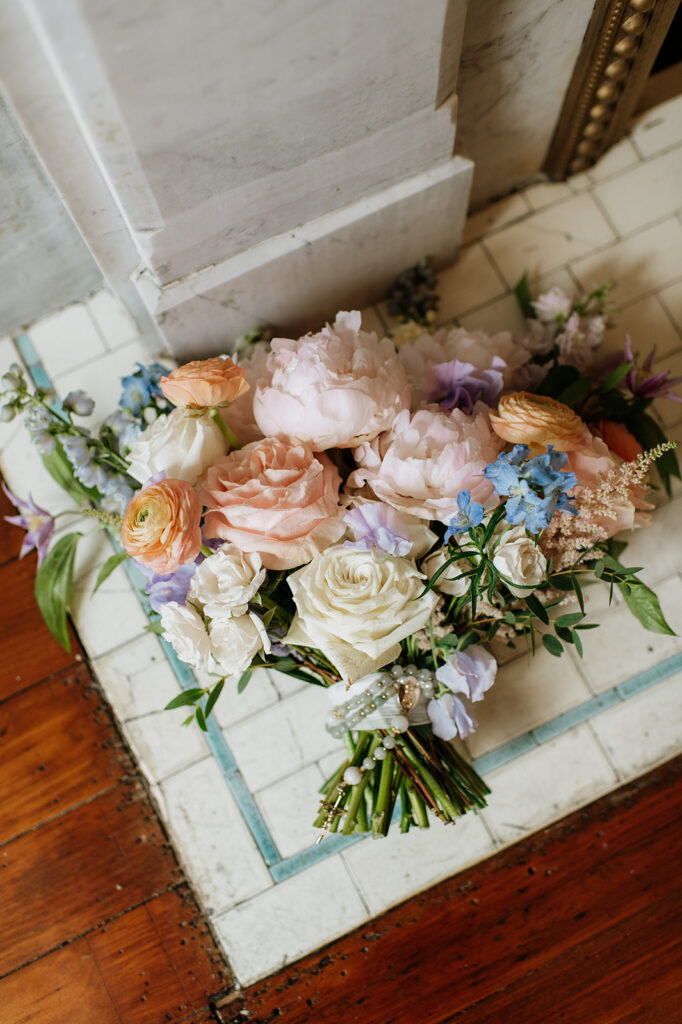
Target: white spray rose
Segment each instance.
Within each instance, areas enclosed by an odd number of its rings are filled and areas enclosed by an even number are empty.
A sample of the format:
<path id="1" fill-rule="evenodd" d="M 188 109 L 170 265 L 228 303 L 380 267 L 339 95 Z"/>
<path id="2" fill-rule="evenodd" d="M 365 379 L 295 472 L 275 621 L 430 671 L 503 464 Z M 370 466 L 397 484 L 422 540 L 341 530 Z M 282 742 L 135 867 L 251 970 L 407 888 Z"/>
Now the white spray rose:
<path id="1" fill-rule="evenodd" d="M 130 474 L 143 484 L 151 477 L 163 471 L 171 478 L 181 479 L 193 485 L 204 471 L 225 455 L 227 448 L 226 440 L 220 429 L 208 413 L 198 416 L 190 414 L 183 408 L 177 408 L 167 415 L 160 416 L 138 436 L 130 451 Z"/>
<path id="2" fill-rule="evenodd" d="M 471 564 L 468 559 L 460 559 L 456 562 L 453 562 L 436 580 L 434 587 L 441 592 L 454 597 L 459 597 L 465 594 L 468 590 L 471 578 L 459 578 L 462 572 L 471 569 Z M 451 557 L 446 547 L 441 547 L 429 555 L 421 564 L 422 570 L 430 580 L 435 574 Z"/>
<path id="3" fill-rule="evenodd" d="M 269 654 L 271 647 L 264 624 L 256 614 L 250 614 L 212 620 L 210 627 L 211 653 L 221 674 L 231 675 L 244 671 L 250 664 L 254 656 L 263 649 Z"/>
<path id="4" fill-rule="evenodd" d="M 198 566 L 191 581 L 188 598 L 201 606 L 205 615 L 213 619 L 246 614 L 249 603 L 257 593 L 267 574 L 259 554 L 241 552 L 235 545 L 227 544 L 219 549 Z"/>
<path id="5" fill-rule="evenodd" d="M 161 607 L 160 613 L 163 636 L 171 645 L 180 660 L 199 670 L 203 670 L 207 668 L 211 651 L 210 641 L 205 623 L 194 608 L 170 601 Z"/>
<path id="6" fill-rule="evenodd" d="M 319 648 L 334 664 L 344 679 L 351 682 L 388 664 L 399 656 L 401 640 L 424 627 L 439 599 L 434 590 L 422 595 L 424 577 L 411 561 L 374 548 L 368 551 L 335 545 L 316 556 L 310 563 L 287 578 L 298 611 L 284 642 Z"/>
<path id="7" fill-rule="evenodd" d="M 500 573 L 513 582 L 507 584 L 509 590 L 517 597 L 526 597 L 544 580 L 547 566 L 546 558 L 533 539 L 527 536 L 524 525 L 517 525 L 501 533 L 494 549 L 493 563 Z"/>

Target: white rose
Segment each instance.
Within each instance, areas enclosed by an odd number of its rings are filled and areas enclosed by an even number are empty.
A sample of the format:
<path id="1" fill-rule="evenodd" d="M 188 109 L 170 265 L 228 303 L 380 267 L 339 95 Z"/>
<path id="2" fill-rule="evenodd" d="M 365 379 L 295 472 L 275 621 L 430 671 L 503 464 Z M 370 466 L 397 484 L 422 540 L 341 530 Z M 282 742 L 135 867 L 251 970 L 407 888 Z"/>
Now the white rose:
<path id="1" fill-rule="evenodd" d="M 459 597 L 467 593 L 471 578 L 459 578 L 462 572 L 471 568 L 471 563 L 466 559 L 460 559 L 449 566 L 439 577 L 434 585 L 437 590 L 450 596 Z M 441 547 L 428 556 L 421 564 L 421 569 L 431 580 L 435 574 L 451 557 L 446 547 Z"/>
<path id="2" fill-rule="evenodd" d="M 400 641 L 425 626 L 439 598 L 433 589 L 422 596 L 424 577 L 412 562 L 374 548 L 368 551 L 335 545 L 315 557 L 310 563 L 289 576 L 287 581 L 294 597 L 297 613 L 283 642 L 319 648 L 333 663 L 346 681 L 353 682 L 395 660 L 400 654 Z"/>
<path id="3" fill-rule="evenodd" d="M 243 671 L 250 665 L 253 658 L 260 650 L 265 649 L 266 653 L 270 653 L 271 647 L 264 624 L 256 614 L 251 614 L 213 620 L 210 625 L 210 636 L 211 652 L 220 672 L 227 675 L 235 674 Z"/>
<path id="4" fill-rule="evenodd" d="M 174 602 L 170 602 L 162 606 L 160 613 L 163 636 L 171 645 L 180 660 L 199 670 L 204 670 L 208 665 L 211 651 L 209 637 L 205 623 L 194 608 Z"/>
<path id="5" fill-rule="evenodd" d="M 547 566 L 546 558 L 532 539 L 527 535 L 524 525 L 518 525 L 510 528 L 501 534 L 494 550 L 493 563 L 497 570 L 516 585 L 507 584 L 509 590 L 517 597 L 527 596 L 544 580 Z"/>
<path id="6" fill-rule="evenodd" d="M 129 453 L 130 474 L 143 484 L 151 477 L 163 471 L 171 478 L 182 479 L 194 485 L 201 474 L 226 453 L 227 445 L 223 434 L 209 414 L 197 416 L 189 414 L 185 409 L 177 408 L 167 415 L 162 415 L 140 433 Z"/>
<path id="7" fill-rule="evenodd" d="M 189 594 L 190 599 L 201 605 L 205 614 L 211 618 L 220 618 L 246 615 L 249 602 L 256 595 L 266 576 L 266 571 L 262 566 L 262 560 L 258 553 L 243 553 L 234 545 L 226 544 L 199 565 L 194 574 L 190 585 Z"/>

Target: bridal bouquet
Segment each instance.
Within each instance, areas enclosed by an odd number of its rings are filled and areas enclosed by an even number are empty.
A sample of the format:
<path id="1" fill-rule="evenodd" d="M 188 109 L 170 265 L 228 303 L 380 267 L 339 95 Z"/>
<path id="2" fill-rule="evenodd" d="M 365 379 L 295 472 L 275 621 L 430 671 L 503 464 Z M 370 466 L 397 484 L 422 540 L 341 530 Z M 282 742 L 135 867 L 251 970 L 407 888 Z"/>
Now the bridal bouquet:
<path id="1" fill-rule="evenodd" d="M 586 620 L 585 586 L 596 579 L 620 591 L 629 608 L 648 630 L 670 632 L 655 595 L 621 559 L 624 544 L 615 535 L 647 524 L 647 481 L 654 462 L 665 489 L 679 473 L 676 456 L 648 408 L 657 396 L 679 400 L 668 372 L 652 372 L 652 355 L 640 364 L 628 338 L 622 358 L 599 356 L 608 314 L 608 288 L 577 300 L 555 289 L 533 302 L 524 280 L 517 291 L 528 318 L 523 336 L 446 327 L 434 332 L 411 318 L 390 339 L 362 330 L 360 312 L 339 312 L 333 324 L 299 339 L 254 340 L 238 355 L 191 362 L 169 372 L 157 363 L 124 377 L 121 404 L 95 435 L 80 425 L 94 405 L 84 392 L 69 393 L 61 404 L 46 389 L 31 389 L 17 364 L 4 376 L 6 420 L 21 411 L 48 468 L 79 506 L 75 513 L 96 519 L 120 539 L 120 550 L 103 566 L 97 585 L 126 557 L 143 569 L 153 626 L 196 673 L 198 683 L 167 706 L 188 705 L 202 729 L 227 681 L 236 676 L 241 691 L 257 667 L 271 668 L 328 689 L 328 729 L 346 743 L 347 755 L 325 786 L 316 825 L 326 831 L 387 833 L 392 819 L 404 830 L 427 826 L 429 810 L 446 823 L 485 803 L 487 788 L 454 743 L 476 729 L 475 708 L 496 680 L 495 645 L 525 642 L 532 653 L 539 645 L 558 658 L 571 645 L 582 656 L 581 633 L 596 626 Z M 24 549 L 38 548 L 37 599 L 49 628 L 68 645 L 67 614 L 78 531 L 64 534 L 49 547 L 56 517 L 15 497 L 20 514 L 12 520 L 28 530 Z M 421 307 L 428 325 L 434 303 Z"/>

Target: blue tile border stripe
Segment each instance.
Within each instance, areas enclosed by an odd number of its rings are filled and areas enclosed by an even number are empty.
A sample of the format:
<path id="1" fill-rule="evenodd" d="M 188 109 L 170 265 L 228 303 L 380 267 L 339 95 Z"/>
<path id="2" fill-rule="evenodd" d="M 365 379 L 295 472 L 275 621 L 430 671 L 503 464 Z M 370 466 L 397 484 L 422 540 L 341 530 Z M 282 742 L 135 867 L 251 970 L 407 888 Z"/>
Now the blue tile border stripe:
<path id="1" fill-rule="evenodd" d="M 236 760 L 215 720 L 211 717 L 208 722 L 207 742 L 267 867 L 276 884 L 367 838 L 364 834 L 327 836 L 321 844 L 313 845 L 288 857 L 282 858 L 257 804 L 240 771 Z M 682 670 L 682 656 L 681 652 L 590 699 L 475 759 L 472 763 L 477 772 L 484 774 L 497 769 L 618 704 L 622 703 Z M 49 388 L 52 384 L 28 335 L 22 332 L 16 339 L 16 345 L 36 386 Z M 156 637 L 181 687 L 188 690 L 198 685 L 192 670 L 178 659 L 171 646 L 161 638 Z M 143 578 L 133 565 L 125 563 L 127 574 L 140 602 L 147 607 L 142 591 Z M 114 548 L 120 549 L 112 537 Z"/>

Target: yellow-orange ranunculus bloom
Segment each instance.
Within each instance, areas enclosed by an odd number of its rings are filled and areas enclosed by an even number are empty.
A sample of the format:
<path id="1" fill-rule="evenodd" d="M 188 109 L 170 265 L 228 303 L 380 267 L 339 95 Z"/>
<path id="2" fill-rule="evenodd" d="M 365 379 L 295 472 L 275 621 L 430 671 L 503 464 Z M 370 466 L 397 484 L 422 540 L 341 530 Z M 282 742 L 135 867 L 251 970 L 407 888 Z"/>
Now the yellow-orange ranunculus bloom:
<path id="1" fill-rule="evenodd" d="M 160 386 L 166 398 L 176 406 L 188 408 L 215 408 L 228 406 L 249 390 L 245 369 L 237 365 L 228 357 L 216 357 L 205 360 L 196 360 L 182 365 L 160 380 Z"/>
<path id="2" fill-rule="evenodd" d="M 133 558 L 158 574 L 174 572 L 180 566 L 194 560 L 200 551 L 202 541 L 200 525 L 202 506 L 196 492 L 186 481 L 177 479 L 166 479 L 141 489 L 129 502 L 124 515 L 121 530 L 121 539 L 124 548 Z"/>
<path id="3" fill-rule="evenodd" d="M 625 461 L 632 461 L 643 452 L 642 445 L 638 441 L 623 424 L 608 420 L 600 420 L 599 425 L 599 432 L 609 449 Z"/>
<path id="4" fill-rule="evenodd" d="M 577 414 L 566 405 L 550 397 L 520 391 L 501 397 L 497 413 L 491 412 L 490 419 L 494 431 L 508 443 L 544 446 L 553 445 L 556 450 L 566 452 L 581 448 L 587 435 L 587 427 Z"/>

